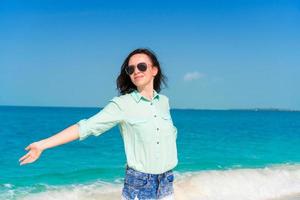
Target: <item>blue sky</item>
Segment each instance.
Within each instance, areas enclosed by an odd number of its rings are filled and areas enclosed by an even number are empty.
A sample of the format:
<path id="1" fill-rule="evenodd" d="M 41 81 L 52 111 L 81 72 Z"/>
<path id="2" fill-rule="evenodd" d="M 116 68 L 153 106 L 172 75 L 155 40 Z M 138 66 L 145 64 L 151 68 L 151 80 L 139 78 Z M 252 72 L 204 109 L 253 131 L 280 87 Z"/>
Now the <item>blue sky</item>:
<path id="1" fill-rule="evenodd" d="M 254 1 L 241 0 L 237 1 L 122 1 L 30 1 L 2 1 L 0 7 L 0 105 L 59 106 L 75 106 L 102 107 L 113 97 L 117 95 L 115 80 L 119 73 L 121 64 L 129 52 L 138 47 L 146 47 L 152 49 L 158 56 L 164 72 L 168 78 L 168 87 L 160 92 L 170 97 L 171 108 L 227 109 L 234 108 L 267 108 L 300 109 L 300 45 L 300 1 Z"/>

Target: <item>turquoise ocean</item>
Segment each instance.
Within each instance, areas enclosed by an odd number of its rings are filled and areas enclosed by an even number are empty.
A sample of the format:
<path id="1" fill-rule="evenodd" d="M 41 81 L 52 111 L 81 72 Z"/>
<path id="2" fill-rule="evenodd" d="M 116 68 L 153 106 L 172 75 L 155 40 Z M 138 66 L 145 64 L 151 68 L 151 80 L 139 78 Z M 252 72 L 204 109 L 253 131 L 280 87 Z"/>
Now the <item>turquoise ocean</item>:
<path id="1" fill-rule="evenodd" d="M 269 110 L 210 110 L 172 109 L 171 112 L 173 121 L 178 130 L 177 144 L 179 163 L 174 169 L 175 179 L 174 186 L 176 200 L 259 200 L 300 199 L 300 112 Z M 97 137 L 92 136 L 82 141 L 76 141 L 44 151 L 40 159 L 31 164 L 20 166 L 18 160 L 27 152 L 24 148 L 31 143 L 53 135 L 82 119 L 87 118 L 99 112 L 101 108 L 42 107 L 0 106 L 0 199 L 7 200 L 16 199 L 39 200 L 104 200 L 120 199 L 121 191 L 125 173 L 126 160 L 123 142 L 117 126 Z"/>

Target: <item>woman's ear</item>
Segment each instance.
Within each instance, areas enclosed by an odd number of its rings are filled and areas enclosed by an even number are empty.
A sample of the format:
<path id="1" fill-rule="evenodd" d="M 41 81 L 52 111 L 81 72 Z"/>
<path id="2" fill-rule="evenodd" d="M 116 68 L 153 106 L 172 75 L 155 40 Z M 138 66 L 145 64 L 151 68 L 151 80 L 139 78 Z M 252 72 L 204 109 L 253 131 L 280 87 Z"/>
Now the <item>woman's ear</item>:
<path id="1" fill-rule="evenodd" d="M 155 66 L 153 66 L 152 69 L 152 76 L 155 77 L 156 76 L 158 72 L 158 68 Z"/>

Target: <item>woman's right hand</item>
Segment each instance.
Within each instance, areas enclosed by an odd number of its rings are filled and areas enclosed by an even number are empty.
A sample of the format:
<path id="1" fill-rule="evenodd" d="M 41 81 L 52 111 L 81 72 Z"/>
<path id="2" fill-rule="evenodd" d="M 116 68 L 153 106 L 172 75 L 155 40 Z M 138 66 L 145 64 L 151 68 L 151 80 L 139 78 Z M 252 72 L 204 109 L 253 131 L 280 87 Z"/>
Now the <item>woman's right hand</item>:
<path id="1" fill-rule="evenodd" d="M 19 159 L 20 165 L 22 165 L 26 164 L 31 163 L 37 160 L 40 156 L 43 151 L 43 150 L 39 142 L 35 142 L 33 143 L 32 143 L 25 148 L 25 150 L 29 150 L 29 152 L 25 155 Z"/>
<path id="2" fill-rule="evenodd" d="M 30 151 L 25 155 L 19 159 L 21 165 L 34 162 L 35 161 L 39 158 L 42 152 L 46 149 L 47 149 L 63 144 L 70 142 L 79 138 L 79 126 L 76 124 L 73 125 L 52 136 L 48 138 L 32 143 L 25 148 L 25 149 Z"/>

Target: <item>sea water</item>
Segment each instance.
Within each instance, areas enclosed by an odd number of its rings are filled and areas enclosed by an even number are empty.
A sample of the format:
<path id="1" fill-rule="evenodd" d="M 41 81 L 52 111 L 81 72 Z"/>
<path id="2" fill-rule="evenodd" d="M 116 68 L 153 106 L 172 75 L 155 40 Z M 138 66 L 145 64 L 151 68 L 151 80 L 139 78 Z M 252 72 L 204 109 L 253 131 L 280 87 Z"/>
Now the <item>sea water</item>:
<path id="1" fill-rule="evenodd" d="M 176 200 L 241 200 L 300 199 L 300 112 L 251 110 L 200 110 L 172 109 L 171 113 L 174 124 L 178 131 L 177 144 L 179 164 L 174 168 L 175 180 L 174 184 Z M 7 200 L 13 199 L 36 200 L 119 200 L 124 179 L 126 159 L 123 142 L 117 126 L 97 137 L 91 136 L 82 141 L 74 141 L 70 143 L 45 150 L 39 159 L 33 163 L 20 166 L 18 159 L 28 152 L 23 149 L 31 143 L 51 136 L 57 133 L 82 119 L 87 118 L 99 112 L 101 108 L 32 107 L 31 107 L 11 106 L 0 106 L 0 199 Z"/>

